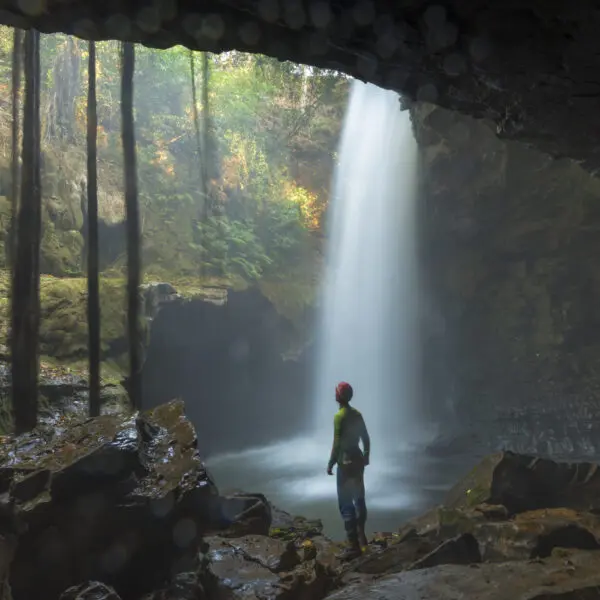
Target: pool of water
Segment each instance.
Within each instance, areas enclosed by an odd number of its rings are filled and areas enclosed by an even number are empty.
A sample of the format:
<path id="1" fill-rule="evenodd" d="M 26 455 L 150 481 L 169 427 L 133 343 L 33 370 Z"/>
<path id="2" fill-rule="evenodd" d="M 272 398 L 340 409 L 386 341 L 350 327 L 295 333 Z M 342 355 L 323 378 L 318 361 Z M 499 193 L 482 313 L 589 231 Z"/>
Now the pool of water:
<path id="1" fill-rule="evenodd" d="M 343 539 L 343 525 L 337 509 L 335 477 L 327 476 L 326 471 L 329 449 L 308 438 L 301 438 L 260 448 L 251 449 L 241 452 L 214 456 L 206 462 L 221 492 L 240 490 L 263 493 L 276 505 L 288 512 L 322 520 L 326 534 L 334 539 Z M 417 448 L 407 447 L 382 460 L 375 455 L 366 470 L 365 479 L 369 516 L 367 526 L 369 534 L 379 531 L 394 531 L 406 520 L 442 502 L 448 489 L 477 462 L 477 458 L 458 457 L 436 458 L 428 457 Z"/>

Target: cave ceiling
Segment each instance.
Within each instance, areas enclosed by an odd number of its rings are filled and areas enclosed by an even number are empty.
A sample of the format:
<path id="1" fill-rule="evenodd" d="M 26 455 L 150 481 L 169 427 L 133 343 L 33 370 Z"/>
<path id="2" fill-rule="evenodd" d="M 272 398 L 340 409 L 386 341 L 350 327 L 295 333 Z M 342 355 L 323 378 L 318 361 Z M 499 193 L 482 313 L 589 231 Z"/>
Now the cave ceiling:
<path id="1" fill-rule="evenodd" d="M 117 39 L 139 42 L 152 47 L 165 48 L 180 44 L 193 49 L 219 52 L 235 49 L 343 71 L 357 78 L 400 92 L 406 99 L 426 101 L 476 117 L 490 120 L 500 137 L 521 141 L 557 157 L 569 156 L 594 173 L 600 166 L 600 0 L 451 0 L 434 3 L 422 0 L 131 0 L 0 0 L 0 23 L 23 28 L 34 27 L 45 33 L 64 32 L 86 39 Z"/>

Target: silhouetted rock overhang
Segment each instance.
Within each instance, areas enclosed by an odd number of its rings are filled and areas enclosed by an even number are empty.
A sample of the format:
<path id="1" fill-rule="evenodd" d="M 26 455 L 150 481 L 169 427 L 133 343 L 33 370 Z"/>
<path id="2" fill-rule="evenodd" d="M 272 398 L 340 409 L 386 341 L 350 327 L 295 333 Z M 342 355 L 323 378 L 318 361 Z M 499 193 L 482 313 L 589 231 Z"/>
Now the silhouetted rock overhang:
<path id="1" fill-rule="evenodd" d="M 525 142 L 555 156 L 571 156 L 593 171 L 600 167 L 600 4 L 597 0 L 441 0 L 437 2 L 422 0 L 131 0 L 0 0 L 0 23 L 27 28 L 33 26 L 44 32 L 65 32 L 91 40 L 116 39 L 133 41 L 159 48 L 181 45 L 195 49 L 218 52 L 235 49 L 343 71 L 356 77 L 402 93 L 406 98 L 423 100 L 494 122 L 499 136 Z"/>

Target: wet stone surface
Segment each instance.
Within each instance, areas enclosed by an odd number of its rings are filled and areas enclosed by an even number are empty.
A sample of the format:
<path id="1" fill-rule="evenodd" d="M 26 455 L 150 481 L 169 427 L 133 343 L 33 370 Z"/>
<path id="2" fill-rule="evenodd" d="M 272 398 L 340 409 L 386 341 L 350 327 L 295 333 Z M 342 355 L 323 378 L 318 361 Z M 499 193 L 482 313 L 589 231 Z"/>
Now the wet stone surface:
<path id="1" fill-rule="evenodd" d="M 64 431 L 74 424 L 85 419 L 88 413 L 88 381 L 83 374 L 73 371 L 69 368 L 50 365 L 43 362 L 40 364 L 38 416 L 38 430 L 53 436 Z M 101 412 L 106 415 L 123 416 L 131 412 L 126 392 L 122 386 L 114 382 L 101 382 Z M 10 406 L 11 384 L 10 366 L 7 358 L 4 358 L 0 349 L 0 432 L 7 433 L 12 429 L 12 419 Z"/>
<path id="2" fill-rule="evenodd" d="M 600 584 L 600 517 L 595 498 L 597 466 L 590 463 L 571 465 L 507 453 L 487 457 L 449 492 L 446 502 L 390 532 L 375 535 L 360 559 L 342 563 L 337 556 L 342 547 L 323 536 L 321 522 L 289 514 L 275 507 L 260 493 L 237 492 L 221 497 L 198 454 L 196 436 L 180 402 L 172 402 L 145 413 L 124 417 L 107 415 L 73 424 L 51 435 L 47 431 L 7 440 L 0 450 L 0 585 L 11 584 L 13 600 L 308 600 L 347 600 L 428 599 L 534 600 L 595 598 Z"/>
<path id="3" fill-rule="evenodd" d="M 34 598 L 56 598 L 67 588 L 89 579 L 112 585 L 123 598 L 133 598 L 158 587 L 170 575 L 173 564 L 184 563 L 187 555 L 194 557 L 198 540 L 218 507 L 218 493 L 197 452 L 195 431 L 184 415 L 182 402 L 172 402 L 147 413 L 127 418 L 106 415 L 74 425 L 54 436 L 33 433 L 5 444 L 0 452 L 0 480 L 14 507 L 14 516 L 22 529 L 10 577 L 14 600 Z"/>

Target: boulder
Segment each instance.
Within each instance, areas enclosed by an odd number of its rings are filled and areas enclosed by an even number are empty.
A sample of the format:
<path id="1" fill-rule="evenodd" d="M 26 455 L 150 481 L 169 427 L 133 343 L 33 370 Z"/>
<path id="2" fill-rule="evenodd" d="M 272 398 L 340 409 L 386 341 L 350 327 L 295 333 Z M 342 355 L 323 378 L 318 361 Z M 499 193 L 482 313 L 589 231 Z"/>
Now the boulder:
<path id="1" fill-rule="evenodd" d="M 394 574 L 370 581 L 365 580 L 348 586 L 327 596 L 327 600 L 397 600 L 401 599 L 428 600 L 455 600 L 460 599 L 495 600 L 576 600 L 597 598 L 600 585 L 600 576 L 597 553 L 578 552 L 564 556 L 535 561 L 519 561 L 465 566 L 457 565 L 446 565 Z"/>
<path id="2" fill-rule="evenodd" d="M 242 492 L 220 497 L 220 526 L 227 531 L 221 532 L 221 536 L 237 537 L 254 534 L 261 535 L 268 535 L 272 520 L 271 506 L 263 494 L 247 494 Z"/>
<path id="3" fill-rule="evenodd" d="M 177 574 L 173 579 L 167 588 L 152 593 L 148 595 L 144 596 L 143 600 L 207 600 L 207 596 L 202 578 L 198 573 L 194 572 Z"/>
<path id="4" fill-rule="evenodd" d="M 490 455 L 484 459 L 447 494 L 446 505 L 452 508 L 473 506 L 482 503 L 504 505 L 510 513 L 546 508 L 563 507 L 581 510 L 600 510 L 600 471 L 597 464 L 584 462 L 580 463 L 565 463 L 525 455 L 521 455 L 506 451 Z"/>
<path id="5" fill-rule="evenodd" d="M 235 539 L 215 537 L 206 538 L 209 548 L 209 569 L 216 583 L 212 592 L 239 600 L 319 600 L 335 587 L 338 576 L 334 544 L 322 537 L 297 542 L 257 535 L 250 535 Z"/>
<path id="6" fill-rule="evenodd" d="M 432 551 L 418 560 L 409 567 L 411 570 L 431 567 L 443 564 L 453 564 L 464 565 L 481 563 L 481 555 L 478 543 L 474 536 L 469 533 L 465 533 L 444 542 Z"/>
<path id="7" fill-rule="evenodd" d="M 74 586 L 65 591 L 60 597 L 60 600 L 121 600 L 120 596 L 111 587 L 99 582 L 88 582 L 77 586 Z"/>
<path id="8" fill-rule="evenodd" d="M 597 465 L 589 463 L 568 464 L 505 452 L 487 457 L 448 494 L 448 505 L 437 507 L 408 522 L 395 534 L 382 534 L 371 547 L 371 551 L 352 566 L 357 573 L 376 575 L 389 574 L 441 564 L 474 563 L 485 561 L 525 560 L 549 557 L 555 548 L 590 550 L 600 549 L 600 512 L 595 507 L 600 501 Z"/>
<path id="9" fill-rule="evenodd" d="M 195 430 L 184 415 L 182 402 L 172 402 L 148 412 L 126 418 L 118 415 L 105 415 L 57 430 L 51 435 L 45 430 L 10 439 L 0 449 L 0 492 L 8 496 L 20 529 L 17 549 L 9 576 L 15 600 L 36 598 L 55 599 L 64 590 L 83 581 L 100 581 L 112 586 L 123 598 L 138 597 L 157 588 L 183 565 L 194 564 L 201 533 L 210 527 L 219 509 L 217 490 L 198 454 Z"/>

